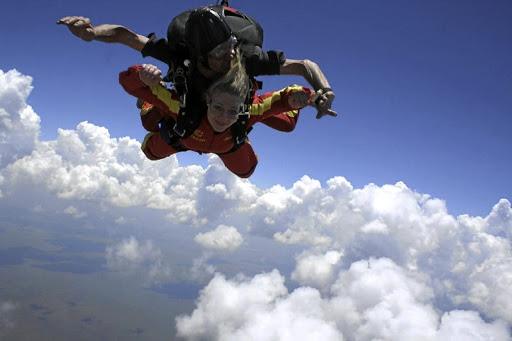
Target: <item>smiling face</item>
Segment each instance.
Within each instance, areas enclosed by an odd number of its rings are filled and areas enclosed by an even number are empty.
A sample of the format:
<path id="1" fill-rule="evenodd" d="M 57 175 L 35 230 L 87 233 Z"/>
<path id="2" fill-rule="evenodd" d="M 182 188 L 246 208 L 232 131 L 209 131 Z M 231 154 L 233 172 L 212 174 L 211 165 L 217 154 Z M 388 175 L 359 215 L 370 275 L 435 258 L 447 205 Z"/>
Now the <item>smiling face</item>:
<path id="1" fill-rule="evenodd" d="M 241 106 L 243 105 L 243 99 L 237 96 L 227 93 L 219 93 L 211 98 L 207 97 L 208 108 L 207 113 L 207 119 L 215 132 L 222 132 L 224 131 L 237 121 Z"/>

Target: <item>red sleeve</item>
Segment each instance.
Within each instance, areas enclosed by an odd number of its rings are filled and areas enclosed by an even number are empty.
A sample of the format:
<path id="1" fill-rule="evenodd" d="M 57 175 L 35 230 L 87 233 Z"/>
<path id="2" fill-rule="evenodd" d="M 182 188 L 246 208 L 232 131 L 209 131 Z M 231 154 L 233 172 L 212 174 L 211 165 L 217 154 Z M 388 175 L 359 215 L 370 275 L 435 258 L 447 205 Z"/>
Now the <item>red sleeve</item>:
<path id="1" fill-rule="evenodd" d="M 295 109 L 291 108 L 288 102 L 290 95 L 301 90 L 311 95 L 312 91 L 308 87 L 296 86 L 291 86 L 282 90 L 273 92 L 268 92 L 264 94 L 255 96 L 250 107 L 251 120 L 260 121 L 271 116 L 292 111 L 298 111 L 301 109 Z"/>
<path id="2" fill-rule="evenodd" d="M 139 73 L 141 68 L 140 64 L 135 66 L 132 66 L 119 74 L 119 82 L 126 92 L 136 97 L 152 104 L 160 109 L 165 113 L 174 117 L 176 117 L 179 107 L 180 101 L 178 97 L 173 93 L 171 91 L 160 85 L 155 85 L 150 87 L 143 83 L 139 78 Z"/>

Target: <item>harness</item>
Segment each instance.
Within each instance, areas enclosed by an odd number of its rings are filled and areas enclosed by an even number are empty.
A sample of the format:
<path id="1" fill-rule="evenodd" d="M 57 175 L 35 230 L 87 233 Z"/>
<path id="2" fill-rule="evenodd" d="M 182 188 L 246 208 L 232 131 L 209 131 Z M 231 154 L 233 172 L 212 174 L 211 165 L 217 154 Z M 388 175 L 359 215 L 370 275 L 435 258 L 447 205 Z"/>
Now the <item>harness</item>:
<path id="1" fill-rule="evenodd" d="M 193 83 L 190 61 L 186 44 L 184 40 L 184 25 L 193 9 L 182 13 L 173 19 L 168 29 L 168 37 L 169 47 L 174 57 L 169 71 L 163 81 L 172 82 L 172 87 L 181 100 L 177 119 L 167 118 L 160 122 L 160 129 L 163 139 L 172 147 L 179 152 L 187 149 L 181 145 L 180 140 L 189 137 L 194 132 L 201 122 L 206 112 L 200 94 L 189 88 L 188 84 Z M 263 31 L 260 25 L 253 19 L 236 9 L 230 8 L 227 0 L 222 0 L 221 4 L 207 6 L 225 18 L 233 19 L 232 24 L 233 33 L 238 37 L 241 44 L 241 50 L 249 56 L 253 51 L 255 46 L 261 46 L 263 39 Z M 239 115 L 238 119 L 230 128 L 234 146 L 228 153 L 236 151 L 246 142 L 248 133 L 252 130 L 252 126 L 248 128 L 249 118 L 248 108 L 257 89 L 261 89 L 262 84 L 251 77 L 252 87 L 246 98 L 244 109 Z"/>
<path id="2" fill-rule="evenodd" d="M 161 136 L 165 142 L 178 152 L 188 150 L 180 142 L 180 140 L 188 138 L 196 129 L 204 118 L 204 114 L 198 115 L 193 113 L 187 114 L 188 110 L 204 113 L 206 112 L 202 101 L 197 101 L 195 105 L 190 105 L 187 110 L 187 92 L 179 94 L 181 101 L 176 121 L 170 116 L 159 121 Z M 230 129 L 234 145 L 228 152 L 218 154 L 227 154 L 236 151 L 246 143 L 248 134 L 253 128 L 248 126 L 250 115 L 248 111 L 251 98 L 252 98 L 256 90 L 252 89 L 247 96 L 246 101 L 243 107 L 243 111 L 239 113 L 237 121 L 231 125 Z M 186 83 L 182 84 L 178 83 L 182 90 L 187 88 Z M 173 87 L 176 92 L 178 91 L 173 82 Z"/>

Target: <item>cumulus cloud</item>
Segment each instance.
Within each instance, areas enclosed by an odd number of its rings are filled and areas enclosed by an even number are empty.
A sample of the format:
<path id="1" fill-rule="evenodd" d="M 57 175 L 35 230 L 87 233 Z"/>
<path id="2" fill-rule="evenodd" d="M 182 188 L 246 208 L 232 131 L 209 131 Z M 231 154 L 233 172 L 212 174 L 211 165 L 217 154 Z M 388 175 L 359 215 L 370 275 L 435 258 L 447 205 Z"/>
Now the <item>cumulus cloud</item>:
<path id="1" fill-rule="evenodd" d="M 193 282 L 204 283 L 208 282 L 214 275 L 217 269 L 212 265 L 208 263 L 210 255 L 205 253 L 198 257 L 193 260 L 191 267 L 186 269 L 181 272 L 180 279 L 189 281 Z"/>
<path id="2" fill-rule="evenodd" d="M 141 243 L 134 237 L 132 236 L 128 239 L 123 240 L 117 244 L 106 247 L 106 258 L 108 267 L 116 270 L 131 273 L 145 273 L 146 283 L 150 284 L 157 283 L 161 281 L 169 280 L 173 276 L 171 269 L 162 256 L 161 250 L 154 245 L 152 241 L 146 241 Z"/>
<path id="3" fill-rule="evenodd" d="M 507 324 L 502 321 L 496 321 L 492 323 L 485 323 L 478 314 L 477 312 L 471 311 L 461 311 L 457 310 L 443 314 L 440 327 L 438 334 L 438 340 L 446 341 L 455 340 L 510 340 L 510 335 Z"/>
<path id="4" fill-rule="evenodd" d="M 193 271 L 182 272 L 171 266 L 158 247 L 151 241 L 140 242 L 133 236 L 107 248 L 107 265 L 126 272 L 135 269 L 158 281 L 188 275 L 206 281 L 215 276 L 201 293 L 194 313 L 176 320 L 180 334 L 189 339 L 285 339 L 304 335 L 314 339 L 320 334 L 328 339 L 364 340 L 380 337 L 384 339 L 414 339 L 421 335 L 427 340 L 456 338 L 468 335 L 484 339 L 492 335 L 498 340 L 511 338 L 507 330 L 511 323 L 512 290 L 512 211 L 509 199 L 501 199 L 486 217 L 450 216 L 444 201 L 415 191 L 402 182 L 380 186 L 371 184 L 355 189 L 348 180 L 338 175 L 324 183 L 305 175 L 289 188 L 279 185 L 262 189 L 229 173 L 217 156 L 208 156 L 208 167 L 180 167 L 176 156 L 156 162 L 147 161 L 140 150 L 140 142 L 128 137 L 111 138 L 107 129 L 84 121 L 72 130 L 59 130 L 54 141 L 39 141 L 39 118 L 25 102 L 32 88 L 31 78 L 13 70 L 0 74 L 0 201 L 26 203 L 31 198 L 30 207 L 45 209 L 47 202 L 31 200 L 39 194 L 61 203 L 60 211 L 76 217 L 86 216 L 89 221 L 115 208 L 135 208 L 149 218 L 158 210 L 172 226 L 202 227 L 217 223 L 217 230 L 198 234 L 195 240 L 206 248 L 243 251 L 253 236 L 266 238 L 274 243 L 272 247 L 299 250 L 291 277 L 300 287 L 290 293 L 286 290 L 284 275 L 276 271 L 263 273 L 251 278 L 239 277 L 227 279 L 208 263 L 208 256 L 202 255 L 190 262 Z M 113 214 L 112 225 L 126 224 L 136 218 Z M 293 270 L 293 258 L 287 264 Z"/>
<path id="5" fill-rule="evenodd" d="M 490 215 L 485 219 L 485 224 L 486 232 L 492 235 L 505 238 L 512 241 L 512 210 L 509 201 L 505 199 L 501 199 L 498 204 L 494 206 L 492 211 Z"/>
<path id="6" fill-rule="evenodd" d="M 329 287 L 332 282 L 336 265 L 340 262 L 342 255 L 339 251 L 330 251 L 319 255 L 306 252 L 297 257 L 297 264 L 295 269 L 291 275 L 292 279 L 298 282 L 302 285 L 313 287 L 323 291 Z"/>
<path id="7" fill-rule="evenodd" d="M 180 267 L 170 263 L 159 247 L 155 245 L 153 241 L 147 240 L 143 242 L 139 242 L 133 235 L 129 238 L 125 239 L 115 244 L 107 246 L 105 253 L 108 268 L 118 271 L 129 276 L 134 276 L 142 280 L 142 284 L 149 285 L 170 282 L 183 281 L 203 283 L 209 281 L 213 276 L 216 268 L 208 263 L 209 256 L 204 254 L 192 260 L 190 266 Z"/>
<path id="8" fill-rule="evenodd" d="M 433 295 L 425 276 L 404 269 L 387 259 L 374 259 L 369 269 L 366 261 L 355 262 L 348 270 L 340 271 L 337 281 L 332 285 L 330 295 L 323 297 L 318 290 L 310 287 L 301 287 L 289 293 L 284 284 L 285 278 L 276 270 L 249 278 L 237 277 L 229 280 L 221 275 L 216 275 L 200 294 L 196 308 L 191 314 L 178 317 L 176 323 L 178 334 L 188 340 L 375 340 L 454 340 L 464 336 L 474 340 L 505 340 L 509 338 L 508 327 L 502 320 L 487 324 L 476 312 L 455 310 L 440 316 L 431 304 Z"/>
<path id="9" fill-rule="evenodd" d="M 177 318 L 177 325 L 178 335 L 188 340 L 320 340 L 319 336 L 329 336 L 324 340 L 337 340 L 339 336 L 332 324 L 324 321 L 321 310 L 316 309 L 312 305 L 321 300 L 317 292 L 312 289 L 303 289 L 298 291 L 290 297 L 284 284 L 284 277 L 276 271 L 258 275 L 251 279 L 237 278 L 228 281 L 223 275 L 217 274 L 203 290 L 197 302 L 198 308 L 189 316 L 181 316 Z"/>
<path id="10" fill-rule="evenodd" d="M 205 248 L 218 250 L 225 251 L 232 251 L 238 248 L 243 242 L 243 237 L 234 226 L 219 225 L 216 229 L 205 233 L 200 233 L 195 236 L 194 240 Z"/>
<path id="11" fill-rule="evenodd" d="M 40 117 L 33 111 L 32 107 L 26 104 L 26 100 L 33 88 L 31 84 L 33 79 L 29 76 L 23 75 L 16 70 L 10 70 L 5 73 L 0 68 L 0 168 L 13 161 L 21 158 L 31 153 L 34 147 L 39 134 L 40 126 Z"/>

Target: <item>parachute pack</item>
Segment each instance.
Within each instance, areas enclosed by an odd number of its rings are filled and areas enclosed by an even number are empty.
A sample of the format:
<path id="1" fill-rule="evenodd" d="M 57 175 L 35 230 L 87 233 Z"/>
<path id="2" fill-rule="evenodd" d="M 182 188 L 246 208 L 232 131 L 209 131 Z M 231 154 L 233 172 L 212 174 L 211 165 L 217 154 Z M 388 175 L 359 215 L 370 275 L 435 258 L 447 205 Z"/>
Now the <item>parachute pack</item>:
<path id="1" fill-rule="evenodd" d="M 173 19 L 168 27 L 167 35 L 168 45 L 172 58 L 169 71 L 164 80 L 172 83 L 173 88 L 181 98 L 183 103 L 176 122 L 169 122 L 172 127 L 168 133 L 174 136 L 167 136 L 171 141 L 175 141 L 173 147 L 178 148 L 179 139 L 184 139 L 191 135 L 200 123 L 203 117 L 199 110 L 187 110 L 187 95 L 191 80 L 189 69 L 191 59 L 190 50 L 186 40 L 186 24 L 192 12 L 198 8 L 194 8 L 180 14 Z M 248 58 L 255 53 L 255 49 L 261 49 L 263 41 L 263 30 L 257 21 L 245 14 L 224 4 L 205 6 L 214 11 L 226 21 L 239 42 L 238 46 L 243 56 Z M 239 119 L 231 127 L 231 132 L 235 145 L 231 153 L 245 143 L 248 132 L 247 126 L 249 117 L 247 113 L 239 115 Z M 257 83 L 260 88 L 261 83 Z"/>
<path id="2" fill-rule="evenodd" d="M 243 55 L 247 57 L 251 56 L 257 48 L 261 49 L 263 42 L 263 29 L 256 20 L 245 14 L 233 8 L 221 5 L 211 5 L 207 7 L 214 11 L 224 18 L 239 42 L 239 46 Z M 185 60 L 190 59 L 190 55 L 185 36 L 185 29 L 187 21 L 190 15 L 197 7 L 180 14 L 173 19 L 168 27 L 167 34 L 168 45 L 173 57 L 171 71 L 178 68 Z"/>

